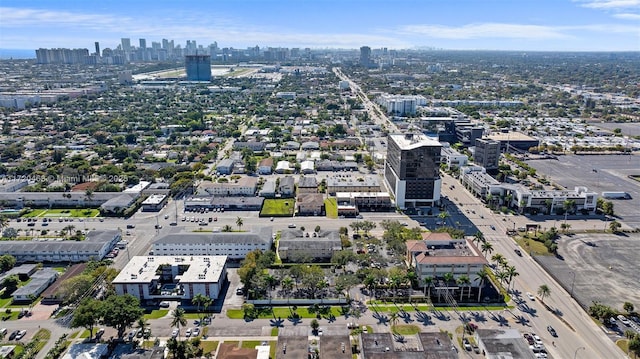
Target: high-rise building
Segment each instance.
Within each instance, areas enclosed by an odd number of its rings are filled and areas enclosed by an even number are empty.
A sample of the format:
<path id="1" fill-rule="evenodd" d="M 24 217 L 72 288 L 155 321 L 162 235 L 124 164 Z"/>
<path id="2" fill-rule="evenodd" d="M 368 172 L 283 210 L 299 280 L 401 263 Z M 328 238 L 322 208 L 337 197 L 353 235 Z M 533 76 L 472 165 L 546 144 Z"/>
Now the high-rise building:
<path id="1" fill-rule="evenodd" d="M 371 63 L 371 48 L 367 46 L 364 46 L 360 48 L 360 65 L 364 67 L 370 67 Z"/>
<path id="2" fill-rule="evenodd" d="M 146 39 L 142 38 L 140 38 L 139 41 L 139 47 L 142 49 L 146 49 Z"/>
<path id="3" fill-rule="evenodd" d="M 100 47 L 99 42 L 96 42 L 94 43 L 95 47 L 95 52 L 96 56 L 100 57 Z"/>
<path id="4" fill-rule="evenodd" d="M 487 172 L 491 173 L 497 171 L 499 162 L 500 154 L 500 142 L 489 139 L 483 138 L 479 138 L 475 140 L 475 144 L 474 163 L 485 168 Z"/>
<path id="5" fill-rule="evenodd" d="M 189 55 L 185 57 L 185 65 L 187 76 L 188 81 L 211 81 L 211 57 L 208 55 Z"/>
<path id="6" fill-rule="evenodd" d="M 441 180 L 439 172 L 441 159 L 441 143 L 420 133 L 408 133 L 406 134 L 390 134 L 388 140 L 387 156 L 385 164 L 385 180 L 389 189 L 393 192 L 396 202 L 396 206 L 402 209 L 424 207 L 431 207 L 439 203 L 441 191 Z"/>
<path id="7" fill-rule="evenodd" d="M 121 42 L 122 50 L 126 52 L 132 51 L 131 50 L 131 43 L 129 38 L 121 38 Z"/>

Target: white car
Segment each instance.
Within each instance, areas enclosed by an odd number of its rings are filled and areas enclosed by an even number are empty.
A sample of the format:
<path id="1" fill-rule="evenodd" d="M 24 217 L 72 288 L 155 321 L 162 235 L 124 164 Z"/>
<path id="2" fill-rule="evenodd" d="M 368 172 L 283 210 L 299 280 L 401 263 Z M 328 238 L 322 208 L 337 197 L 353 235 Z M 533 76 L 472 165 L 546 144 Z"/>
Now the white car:
<path id="1" fill-rule="evenodd" d="M 171 334 L 171 335 L 172 338 L 176 338 L 178 336 L 179 332 L 179 330 L 178 329 L 174 329 Z"/>
<path id="2" fill-rule="evenodd" d="M 190 328 L 188 328 L 185 333 L 185 337 L 190 337 L 192 332 L 192 329 Z"/>
<path id="3" fill-rule="evenodd" d="M 617 317 L 622 323 L 626 325 L 630 325 L 631 322 L 624 316 L 622 315 L 618 315 Z"/>
<path id="4" fill-rule="evenodd" d="M 527 292 L 526 295 L 531 301 L 535 301 L 535 297 L 529 292 Z"/>
<path id="5" fill-rule="evenodd" d="M 196 328 L 194 328 L 192 332 L 192 336 L 195 337 L 199 335 L 200 335 L 200 330 L 197 326 Z"/>

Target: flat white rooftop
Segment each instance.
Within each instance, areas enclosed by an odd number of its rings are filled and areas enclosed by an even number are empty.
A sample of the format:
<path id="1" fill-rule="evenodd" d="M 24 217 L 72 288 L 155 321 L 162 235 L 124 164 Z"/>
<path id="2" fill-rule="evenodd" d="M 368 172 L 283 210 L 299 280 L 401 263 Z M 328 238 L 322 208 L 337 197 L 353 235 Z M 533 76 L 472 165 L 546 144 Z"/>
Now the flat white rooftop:
<path id="1" fill-rule="evenodd" d="M 150 283 L 155 279 L 159 279 L 161 273 L 160 266 L 167 265 L 174 267 L 182 267 L 184 272 L 178 275 L 174 278 L 177 282 L 184 283 L 193 283 L 200 282 L 204 283 L 217 282 L 222 274 L 227 260 L 227 256 L 134 256 L 113 281 L 113 283 Z"/>
<path id="2" fill-rule="evenodd" d="M 393 141 L 403 150 L 408 150 L 417 148 L 425 146 L 434 147 L 441 147 L 442 145 L 438 141 L 423 134 L 417 133 L 410 133 L 406 134 L 391 134 L 390 136 Z"/>

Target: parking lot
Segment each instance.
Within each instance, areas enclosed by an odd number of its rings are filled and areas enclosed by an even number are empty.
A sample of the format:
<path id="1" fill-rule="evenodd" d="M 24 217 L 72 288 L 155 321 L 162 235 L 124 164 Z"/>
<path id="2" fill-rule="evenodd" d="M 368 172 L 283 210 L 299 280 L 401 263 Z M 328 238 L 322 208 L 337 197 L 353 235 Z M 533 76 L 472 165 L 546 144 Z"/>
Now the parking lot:
<path id="1" fill-rule="evenodd" d="M 640 290 L 638 253 L 640 253 L 640 234 L 633 233 L 628 236 L 619 236 L 611 234 L 577 234 L 570 237 L 563 236 L 558 242 L 561 259 L 551 256 L 539 256 L 535 259 L 540 263 L 570 292 L 573 286 L 573 295 L 583 306 L 588 307 L 594 300 L 610 306 L 621 311 L 623 303 L 628 301 L 637 305 L 640 301 Z"/>
<path id="2" fill-rule="evenodd" d="M 633 175 L 640 175 L 640 157 L 636 155 L 568 155 L 559 156 L 557 160 L 531 160 L 526 162 L 535 168 L 539 174 L 549 176 L 552 182 L 571 189 L 577 186 L 584 186 L 600 195 L 604 191 L 624 191 L 631 195 L 632 199 L 626 200 L 613 200 L 615 214 L 627 225 L 632 228 L 640 228 L 640 184 L 626 176 Z"/>

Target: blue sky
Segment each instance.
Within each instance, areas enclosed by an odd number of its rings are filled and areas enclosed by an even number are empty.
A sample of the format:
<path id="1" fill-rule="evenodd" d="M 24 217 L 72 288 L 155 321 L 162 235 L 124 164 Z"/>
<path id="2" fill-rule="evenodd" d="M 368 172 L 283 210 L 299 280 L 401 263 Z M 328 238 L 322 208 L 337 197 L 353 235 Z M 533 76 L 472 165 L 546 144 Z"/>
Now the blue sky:
<path id="1" fill-rule="evenodd" d="M 102 48 L 115 48 L 123 37 L 131 38 L 131 44 L 137 46 L 139 38 L 147 38 L 147 46 L 163 38 L 172 39 L 183 46 L 188 38 L 206 46 L 215 41 L 222 47 L 244 48 L 250 46 L 333 48 L 356 48 L 365 45 L 375 48 L 386 47 L 392 49 L 427 47 L 447 49 L 465 49 L 547 51 L 640 51 L 640 0 L 303 0 L 193 0 L 189 1 L 149 0 L 109 0 L 105 1 L 83 0 L 72 1 L 66 0 L 0 0 L 0 48 L 27 49 L 61 47 L 93 49 L 93 41 L 99 41 Z"/>

